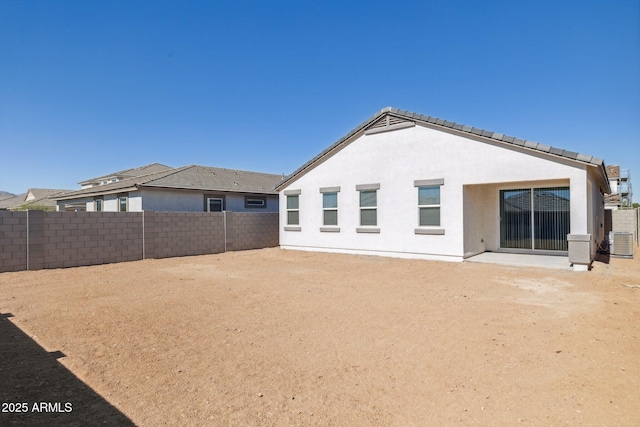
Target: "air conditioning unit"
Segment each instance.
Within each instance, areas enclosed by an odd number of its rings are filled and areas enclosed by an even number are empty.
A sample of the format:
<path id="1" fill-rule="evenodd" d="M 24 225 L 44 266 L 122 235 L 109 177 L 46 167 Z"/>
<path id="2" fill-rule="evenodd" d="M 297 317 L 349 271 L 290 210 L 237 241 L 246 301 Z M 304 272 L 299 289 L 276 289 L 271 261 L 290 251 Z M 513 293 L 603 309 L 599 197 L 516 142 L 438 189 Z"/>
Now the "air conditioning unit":
<path id="1" fill-rule="evenodd" d="M 610 255 L 616 257 L 633 258 L 633 234 L 626 232 L 615 232 L 611 231 L 609 235 L 610 245 Z"/>

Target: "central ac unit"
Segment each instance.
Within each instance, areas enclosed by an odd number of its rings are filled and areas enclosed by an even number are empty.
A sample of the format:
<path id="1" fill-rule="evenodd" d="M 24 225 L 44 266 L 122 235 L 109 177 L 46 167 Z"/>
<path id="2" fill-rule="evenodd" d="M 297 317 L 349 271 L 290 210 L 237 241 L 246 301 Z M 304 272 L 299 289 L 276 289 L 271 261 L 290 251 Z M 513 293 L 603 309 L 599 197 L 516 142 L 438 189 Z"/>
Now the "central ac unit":
<path id="1" fill-rule="evenodd" d="M 610 253 L 612 256 L 633 258 L 633 234 L 626 232 L 610 232 Z"/>

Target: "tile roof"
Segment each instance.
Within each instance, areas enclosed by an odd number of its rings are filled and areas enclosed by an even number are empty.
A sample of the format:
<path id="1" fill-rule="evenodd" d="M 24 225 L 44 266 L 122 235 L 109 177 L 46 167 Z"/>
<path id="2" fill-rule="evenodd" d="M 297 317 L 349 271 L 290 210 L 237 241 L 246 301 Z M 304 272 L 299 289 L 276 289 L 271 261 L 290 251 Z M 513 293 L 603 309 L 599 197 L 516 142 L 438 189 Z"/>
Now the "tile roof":
<path id="1" fill-rule="evenodd" d="M 13 195 L 9 197 L 3 198 L 0 202 L 0 210 L 7 209 L 11 208 L 15 206 L 20 205 L 23 203 L 26 196 L 26 192 L 22 194 L 18 195 Z"/>
<path id="2" fill-rule="evenodd" d="M 57 197 L 56 200 L 64 200 L 130 191 L 143 187 L 186 189 L 213 191 L 223 191 L 268 194 L 277 194 L 273 188 L 282 181 L 282 176 L 278 175 L 195 165 L 194 165 L 152 173 L 142 176 L 134 177 L 111 183 L 79 190 L 67 193 L 62 197 Z"/>
<path id="3" fill-rule="evenodd" d="M 13 209 L 24 208 L 28 208 L 29 206 L 55 208 L 56 204 L 54 197 L 60 196 L 73 190 L 31 188 L 25 193 L 19 196 L 14 197 L 9 201 L 2 201 L 0 208 Z"/>
<path id="4" fill-rule="evenodd" d="M 81 185 L 93 183 L 98 183 L 105 179 L 115 177 L 119 177 L 123 179 L 141 176 L 146 175 L 153 173 L 161 172 L 174 169 L 172 167 L 157 163 L 153 163 L 144 166 L 133 168 L 128 169 L 117 172 L 112 173 L 98 177 L 89 179 L 79 182 Z"/>
<path id="5" fill-rule="evenodd" d="M 606 167 L 607 173 L 610 179 L 611 178 L 620 178 L 620 166 L 616 165 L 610 165 Z"/>
<path id="6" fill-rule="evenodd" d="M 534 142 L 521 139 L 495 132 L 481 129 L 411 112 L 390 107 L 386 107 L 362 123 L 340 139 L 288 176 L 275 190 L 281 189 L 293 179 L 305 171 L 319 160 L 340 147 L 354 136 L 367 128 L 386 114 L 422 123 L 427 125 L 449 129 L 475 136 L 479 136 L 504 143 L 523 147 L 548 154 L 596 166 L 601 167 L 606 182 L 606 173 L 603 159 L 566 150 Z M 608 187 L 608 181 L 604 185 Z"/>
<path id="7" fill-rule="evenodd" d="M 265 193 L 276 194 L 273 188 L 282 181 L 283 177 L 279 175 L 237 170 L 195 165 L 191 165 L 171 174 L 144 183 L 143 187 L 157 187 L 210 190 L 221 191 L 244 192 Z"/>

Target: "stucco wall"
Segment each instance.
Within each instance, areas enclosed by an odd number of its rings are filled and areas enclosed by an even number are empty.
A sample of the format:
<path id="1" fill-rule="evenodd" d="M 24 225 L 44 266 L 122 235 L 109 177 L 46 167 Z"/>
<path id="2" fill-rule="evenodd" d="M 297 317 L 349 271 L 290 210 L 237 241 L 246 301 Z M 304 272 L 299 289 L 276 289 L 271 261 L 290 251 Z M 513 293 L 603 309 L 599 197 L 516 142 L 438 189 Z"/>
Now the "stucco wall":
<path id="1" fill-rule="evenodd" d="M 283 247 L 334 250 L 363 253 L 372 252 L 389 255 L 461 260 L 465 253 L 464 187 L 468 185 L 489 184 L 494 185 L 493 194 L 483 194 L 482 190 L 471 189 L 467 194 L 467 205 L 487 206 L 488 213 L 479 207 L 475 210 L 483 214 L 477 219 L 470 211 L 467 216 L 467 229 L 472 230 L 467 238 L 468 253 L 481 249 L 478 239 L 485 232 L 494 234 L 485 239 L 488 248 L 499 241 L 496 226 L 486 219 L 486 215 L 497 218 L 497 188 L 516 188 L 523 183 L 562 182 L 569 184 L 571 195 L 571 232 L 577 234 L 588 233 L 586 166 L 567 160 L 552 157 L 523 148 L 507 146 L 503 144 L 482 142 L 471 138 L 418 125 L 411 128 L 369 135 L 361 135 L 340 151 L 283 189 L 280 202 L 280 242 Z M 413 232 L 418 225 L 417 191 L 413 180 L 444 179 L 444 184 L 441 188 L 441 226 L 445 231 L 445 235 L 420 235 Z M 359 196 L 356 185 L 380 183 L 378 194 L 378 218 L 379 234 L 365 234 L 355 232 L 359 225 Z M 322 199 L 319 188 L 340 186 L 338 214 L 340 233 L 321 232 L 322 220 Z M 286 198 L 283 191 L 300 189 L 300 231 L 285 231 L 286 219 Z M 471 225 L 483 218 L 484 229 L 478 230 Z"/>
<path id="2" fill-rule="evenodd" d="M 246 212 L 269 213 L 278 212 L 278 195 L 273 195 L 267 196 L 267 206 L 263 209 L 259 209 L 245 208 L 245 194 L 239 193 L 224 193 L 162 189 L 154 189 L 146 188 L 142 190 L 143 199 L 142 206 L 144 210 L 160 211 L 191 212 L 203 212 L 205 208 L 205 195 L 219 196 L 223 196 L 225 200 L 225 210 L 235 212 Z"/>
<path id="3" fill-rule="evenodd" d="M 245 208 L 245 193 L 206 192 L 199 190 L 187 190 L 144 188 L 138 191 L 128 193 L 128 211 L 133 212 L 147 211 L 166 212 L 205 212 L 205 195 L 216 197 L 225 197 L 225 210 L 236 212 L 273 213 L 279 210 L 278 195 L 256 195 L 256 197 L 266 197 L 266 208 Z M 103 212 L 119 212 L 118 194 L 100 196 L 104 199 L 103 206 Z M 94 197 L 73 200 L 74 203 L 84 203 L 88 212 L 95 211 Z M 59 210 L 64 210 L 65 202 L 58 202 Z"/>

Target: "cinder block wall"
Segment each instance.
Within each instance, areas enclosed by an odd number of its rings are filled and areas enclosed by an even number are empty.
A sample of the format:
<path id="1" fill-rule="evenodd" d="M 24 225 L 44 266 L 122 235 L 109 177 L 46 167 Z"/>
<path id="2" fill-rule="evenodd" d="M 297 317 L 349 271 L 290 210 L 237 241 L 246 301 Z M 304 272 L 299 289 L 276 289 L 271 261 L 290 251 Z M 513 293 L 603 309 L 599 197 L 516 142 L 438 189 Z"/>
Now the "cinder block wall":
<path id="1" fill-rule="evenodd" d="M 617 232 L 628 232 L 633 234 L 637 246 L 638 244 L 638 217 L 640 210 L 636 209 L 625 209 L 623 210 L 615 210 L 611 211 L 612 219 L 612 231 Z"/>
<path id="2" fill-rule="evenodd" d="M 43 229 L 44 242 L 43 247 L 43 257 L 40 268 L 56 268 L 82 266 L 138 260 L 142 258 L 142 212 L 129 212 L 125 213 L 111 212 L 41 212 L 44 216 Z M 33 255 L 30 250 L 30 269 L 38 269 L 33 260 Z M 32 226 L 30 220 L 30 236 Z"/>
<path id="3" fill-rule="evenodd" d="M 0 272 L 7 271 L 18 271 L 25 270 L 27 266 L 27 212 L 0 211 Z"/>
<path id="4" fill-rule="evenodd" d="M 209 254 L 224 252 L 224 213 L 170 212 L 152 212 L 146 211 L 144 216 L 145 240 L 145 258 L 160 258 Z"/>
<path id="5" fill-rule="evenodd" d="M 83 266 L 137 260 L 148 258 L 159 258 L 220 253 L 225 251 L 225 234 L 227 239 L 226 250 L 242 250 L 278 246 L 278 213 L 245 213 L 149 212 L 50 212 L 36 211 L 20 212 L 0 211 L 0 272 Z"/>
<path id="6" fill-rule="evenodd" d="M 254 249 L 269 247 L 274 247 L 279 245 L 279 213 L 258 213 L 236 212 L 227 212 L 227 251 L 234 251 Z"/>

